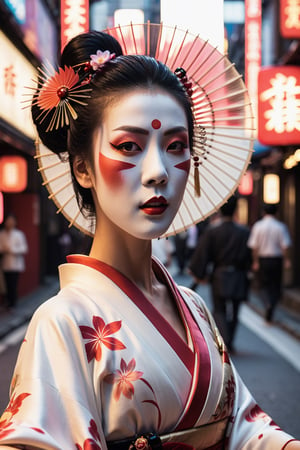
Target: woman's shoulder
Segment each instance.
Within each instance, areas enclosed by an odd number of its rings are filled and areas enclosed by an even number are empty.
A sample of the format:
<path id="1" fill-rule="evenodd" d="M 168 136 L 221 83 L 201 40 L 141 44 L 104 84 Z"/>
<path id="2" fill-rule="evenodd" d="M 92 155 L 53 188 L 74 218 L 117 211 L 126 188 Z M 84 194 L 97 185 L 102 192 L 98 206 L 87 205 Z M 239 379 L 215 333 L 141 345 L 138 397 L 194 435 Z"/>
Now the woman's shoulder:
<path id="1" fill-rule="evenodd" d="M 57 294 L 44 301 L 35 311 L 31 320 L 31 326 L 40 327 L 66 326 L 71 327 L 74 325 L 78 326 L 82 321 L 86 321 L 86 318 L 90 317 L 93 313 L 92 309 L 93 303 L 90 305 L 85 295 L 81 292 L 71 288 L 72 287 L 65 287 L 57 292 Z"/>

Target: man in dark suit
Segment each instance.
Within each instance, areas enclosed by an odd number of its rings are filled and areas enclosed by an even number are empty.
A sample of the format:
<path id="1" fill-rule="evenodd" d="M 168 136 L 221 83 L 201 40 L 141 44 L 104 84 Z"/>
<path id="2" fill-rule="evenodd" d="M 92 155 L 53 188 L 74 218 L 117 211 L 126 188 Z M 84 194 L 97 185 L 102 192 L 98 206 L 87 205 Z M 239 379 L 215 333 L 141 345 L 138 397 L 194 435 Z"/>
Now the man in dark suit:
<path id="1" fill-rule="evenodd" d="M 213 306 L 213 314 L 217 325 L 222 335 L 229 350 L 233 352 L 233 343 L 238 322 L 238 315 L 241 302 L 247 300 L 248 286 L 248 271 L 251 265 L 251 253 L 247 245 L 249 234 L 248 228 L 235 222 L 233 219 L 237 204 L 237 198 L 233 196 L 220 208 L 221 218 L 220 222 L 216 225 L 208 226 L 203 234 L 200 238 L 196 249 L 191 259 L 189 266 L 189 270 L 195 281 L 193 288 L 198 283 L 207 281 L 208 275 L 208 268 L 210 268 L 210 278 Z"/>

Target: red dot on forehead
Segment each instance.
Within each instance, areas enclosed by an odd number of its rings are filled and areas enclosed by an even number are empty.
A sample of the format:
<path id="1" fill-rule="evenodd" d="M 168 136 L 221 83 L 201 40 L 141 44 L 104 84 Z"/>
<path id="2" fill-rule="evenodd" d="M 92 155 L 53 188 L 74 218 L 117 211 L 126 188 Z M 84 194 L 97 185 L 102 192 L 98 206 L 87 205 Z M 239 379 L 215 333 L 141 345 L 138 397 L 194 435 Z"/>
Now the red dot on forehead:
<path id="1" fill-rule="evenodd" d="M 154 119 L 151 124 L 152 124 L 153 129 L 159 129 L 161 127 L 161 123 L 160 120 L 156 119 Z"/>

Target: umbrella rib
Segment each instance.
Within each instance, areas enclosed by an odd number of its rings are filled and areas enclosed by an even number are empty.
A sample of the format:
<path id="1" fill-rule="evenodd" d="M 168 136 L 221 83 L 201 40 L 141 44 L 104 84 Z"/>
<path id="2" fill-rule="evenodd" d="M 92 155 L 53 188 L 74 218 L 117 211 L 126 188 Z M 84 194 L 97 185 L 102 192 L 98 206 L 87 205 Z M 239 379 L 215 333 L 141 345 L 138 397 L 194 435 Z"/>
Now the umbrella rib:
<path id="1" fill-rule="evenodd" d="M 125 54 L 127 54 L 127 48 L 124 35 L 123 34 L 122 29 L 120 25 L 119 24 L 117 28 L 119 29 L 119 30 L 122 41 L 124 48 Z"/>
<path id="2" fill-rule="evenodd" d="M 238 103 L 236 104 L 232 104 L 225 107 L 219 108 L 213 108 L 213 112 L 215 113 L 216 112 L 225 111 L 233 109 L 243 109 L 246 107 L 252 106 L 251 105 L 251 103 L 244 103 L 242 104 Z M 207 112 L 211 113 L 211 109 L 207 108 L 205 109 L 201 109 L 201 113 L 200 111 L 198 115 L 199 116 L 206 114 L 207 114 Z"/>
<path id="3" fill-rule="evenodd" d="M 136 55 L 137 53 L 137 47 L 136 43 L 135 34 L 133 30 L 133 25 L 131 20 L 130 24 L 130 28 L 131 32 L 134 45 L 135 51 Z"/>
<path id="4" fill-rule="evenodd" d="M 44 186 L 45 186 L 53 181 L 54 181 L 65 175 L 69 174 L 69 169 L 66 170 L 58 175 L 50 179 L 49 179 L 42 184 Z"/>
<path id="5" fill-rule="evenodd" d="M 242 79 L 242 75 L 237 75 L 237 76 L 229 80 L 225 83 L 218 86 L 214 89 L 210 91 L 206 92 L 206 93 L 208 96 L 220 89 L 222 89 L 227 86 L 236 82 L 237 81 Z"/>
<path id="6" fill-rule="evenodd" d="M 238 126 L 234 126 L 234 130 L 253 131 L 257 130 L 254 128 L 245 128 L 244 126 L 240 126 L 236 125 Z M 223 135 L 218 133 L 219 136 L 223 136 L 233 138 L 245 139 L 249 139 L 249 137 L 241 136 L 227 135 Z M 227 130 L 233 130 L 233 128 L 232 126 L 222 125 L 222 127 L 219 127 L 218 130 L 222 129 Z M 210 129 L 211 127 L 214 131 L 215 130 L 215 126 L 205 125 L 205 127 L 206 131 Z M 214 132 L 213 134 L 215 134 Z"/>
<path id="7" fill-rule="evenodd" d="M 190 70 L 190 69 L 204 49 L 208 43 L 208 40 L 207 40 L 202 43 L 202 46 L 191 62 L 189 66 L 185 69 L 188 74 Z M 196 36 L 191 48 L 190 51 L 191 52 L 193 47 L 196 42 L 197 38 L 199 38 L 199 34 L 198 36 Z M 186 57 L 185 60 L 187 57 L 186 55 Z"/>
<path id="8" fill-rule="evenodd" d="M 212 134 L 212 137 L 207 137 L 208 140 L 215 141 L 215 138 L 224 137 L 224 138 L 235 139 L 248 141 L 252 141 L 250 140 L 252 139 L 246 136 L 239 136 L 224 134 L 219 133 L 217 133 Z"/>
<path id="9" fill-rule="evenodd" d="M 66 200 L 64 204 L 60 206 L 60 208 L 56 211 L 56 215 L 57 213 L 58 215 L 73 198 L 74 200 L 75 194 L 72 195 Z"/>
<path id="10" fill-rule="evenodd" d="M 58 194 L 62 191 L 67 188 L 72 184 L 72 180 L 70 181 L 64 185 L 54 192 L 51 193 L 48 197 L 48 199 L 52 199 L 52 198 L 57 196 L 57 194 Z"/>
<path id="11" fill-rule="evenodd" d="M 227 55 L 220 55 L 222 56 L 210 66 L 207 69 L 203 74 L 202 72 L 200 76 L 197 80 L 197 82 L 201 82 L 199 81 L 204 78 L 207 74 L 223 60 L 225 60 L 226 56 Z M 194 76 L 198 71 L 198 69 L 191 74 L 192 79 Z M 222 74 L 218 74 L 219 77 Z M 216 50 L 216 49 L 217 48 L 213 49 Z"/>
<path id="12" fill-rule="evenodd" d="M 231 144 L 224 142 L 214 141 L 214 144 L 218 144 L 222 145 L 239 150 L 245 152 L 253 151 L 253 150 L 239 146 Z M 210 148 L 214 149 L 219 152 L 229 155 L 233 156 L 236 158 L 240 160 L 244 160 L 244 158 L 237 155 L 233 155 L 226 151 L 213 145 L 210 145 Z"/>
<path id="13" fill-rule="evenodd" d="M 173 33 L 171 39 L 169 43 L 169 46 L 167 51 L 166 58 L 164 62 L 165 65 L 167 65 L 167 63 L 170 53 L 171 49 L 174 39 L 177 28 L 177 26 L 175 26 L 173 30 Z"/>
<path id="14" fill-rule="evenodd" d="M 240 170 L 238 166 L 237 168 L 233 163 L 228 162 L 228 160 L 222 158 L 222 157 L 218 155 L 218 162 L 221 162 L 225 164 L 225 166 L 231 167 L 232 168 L 236 170 Z M 224 170 L 220 167 L 217 168 L 222 171 L 225 174 L 234 180 L 236 178 L 231 176 L 230 176 L 229 172 Z M 211 161 L 210 159 L 206 158 L 207 164 L 210 164 L 216 167 Z M 246 160 L 245 162 L 247 162 Z"/>
<path id="15" fill-rule="evenodd" d="M 160 47 L 161 42 L 162 32 L 163 22 L 161 22 L 160 25 L 158 37 L 157 41 L 156 48 L 155 58 L 158 59 L 158 55 Z"/>
<path id="16" fill-rule="evenodd" d="M 77 213 L 75 216 L 69 224 L 68 227 L 71 228 L 76 221 L 81 212 L 80 211 L 79 209 Z"/>
<path id="17" fill-rule="evenodd" d="M 225 75 L 226 72 L 234 67 L 235 65 L 236 64 L 232 63 L 225 68 L 225 69 L 220 72 L 214 77 L 208 80 L 206 83 L 202 84 L 201 85 L 202 88 L 205 88 L 211 83 L 217 79 L 222 75 Z"/>
<path id="18" fill-rule="evenodd" d="M 228 121 L 227 122 L 239 120 L 252 119 L 253 121 L 254 117 L 252 116 L 244 116 L 245 115 L 241 116 L 229 117 L 213 118 L 213 120 L 214 124 L 216 122 Z M 205 125 L 205 120 L 202 122 L 201 123 L 204 127 Z M 210 120 L 211 122 L 212 120 L 212 119 Z M 198 117 L 197 115 L 196 117 Z"/>
<path id="19" fill-rule="evenodd" d="M 34 155 L 34 159 L 37 159 L 50 156 L 58 156 L 53 153 L 48 152 L 50 153 L 41 154 L 41 153 Z"/>
<path id="20" fill-rule="evenodd" d="M 146 53 L 147 51 L 147 56 L 151 55 L 150 54 L 150 20 L 148 20 L 147 23 L 147 48 Z"/>
<path id="21" fill-rule="evenodd" d="M 61 164 L 61 161 L 59 160 L 55 162 L 46 166 L 40 167 L 38 168 L 38 172 L 44 171 L 46 170 L 54 167 Z"/>
<path id="22" fill-rule="evenodd" d="M 245 94 L 247 91 L 247 89 L 245 87 L 244 89 L 230 93 L 227 95 L 218 98 L 213 100 L 213 102 L 214 104 L 220 101 L 229 99 L 236 96 Z M 193 98 L 193 103 L 196 105 L 201 105 L 201 103 L 206 102 L 208 94 L 207 95 L 206 91 L 203 91 L 194 96 L 197 98 Z"/>
<path id="23" fill-rule="evenodd" d="M 179 57 L 179 53 L 180 54 L 185 41 L 188 33 L 188 31 L 187 29 L 181 43 L 176 55 L 174 59 L 174 63 L 173 62 L 172 69 L 173 71 L 174 69 L 174 65 Z M 186 57 L 185 58 L 186 60 Z"/>
<path id="24" fill-rule="evenodd" d="M 210 58 L 217 50 L 217 47 L 212 47 L 212 50 L 210 52 L 197 68 L 197 71 L 199 71 L 199 70 Z M 196 73 L 196 72 L 193 72 L 192 76 Z"/>

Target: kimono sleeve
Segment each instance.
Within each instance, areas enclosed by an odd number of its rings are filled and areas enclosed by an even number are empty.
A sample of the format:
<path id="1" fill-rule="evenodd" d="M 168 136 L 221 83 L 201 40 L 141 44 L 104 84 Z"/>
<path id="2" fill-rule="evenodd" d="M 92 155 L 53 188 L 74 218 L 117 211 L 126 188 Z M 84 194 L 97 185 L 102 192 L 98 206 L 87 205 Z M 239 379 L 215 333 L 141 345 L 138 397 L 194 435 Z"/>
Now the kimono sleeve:
<path id="1" fill-rule="evenodd" d="M 93 364 L 88 364 L 79 328 L 74 316 L 74 312 L 64 306 L 54 297 L 39 308 L 33 316 L 20 350 L 11 385 L 10 401 L 0 420 L 0 445 L 25 445 L 29 448 L 50 449 L 75 449 L 80 450 L 90 445 L 95 450 L 100 449 L 105 450 L 106 446 L 101 425 L 101 416 L 96 404 L 96 399 L 93 382 Z"/>
<path id="2" fill-rule="evenodd" d="M 271 417 L 260 408 L 239 375 L 232 361 L 228 358 L 231 368 L 233 376 L 235 389 L 233 410 L 228 425 L 226 433 L 226 442 L 228 442 L 227 450 L 263 450 L 267 449 L 278 450 L 283 450 L 286 444 L 295 439 L 290 435 L 285 432 L 273 421 Z M 206 316 L 213 335 L 218 336 L 216 325 L 212 315 L 202 298 L 194 293 L 193 295 L 198 305 Z M 214 360 L 210 362 L 214 365 Z"/>
<path id="3" fill-rule="evenodd" d="M 229 450 L 236 450 L 237 448 L 243 450 L 263 450 L 269 448 L 273 450 L 282 450 L 288 442 L 295 440 L 292 436 L 286 433 L 273 421 L 271 417 L 262 410 L 257 404 L 247 388 L 241 379 L 234 366 L 233 367 L 236 387 L 235 398 L 235 402 L 232 421 L 227 431 L 229 439 Z"/>

